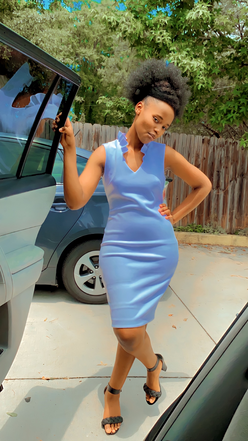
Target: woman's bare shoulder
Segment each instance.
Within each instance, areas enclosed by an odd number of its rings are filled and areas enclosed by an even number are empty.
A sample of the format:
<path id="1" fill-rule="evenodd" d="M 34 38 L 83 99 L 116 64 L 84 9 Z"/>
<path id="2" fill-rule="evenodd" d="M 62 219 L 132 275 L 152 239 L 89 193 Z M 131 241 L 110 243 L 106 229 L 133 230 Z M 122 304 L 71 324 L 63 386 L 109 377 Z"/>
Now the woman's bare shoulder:
<path id="1" fill-rule="evenodd" d="M 106 160 L 106 149 L 104 144 L 101 145 L 95 149 L 91 156 L 94 161 L 95 162 L 96 162 L 104 168 Z M 115 149 L 116 147 L 116 145 L 115 140 L 108 143 L 106 144 L 111 148 Z"/>
<path id="2" fill-rule="evenodd" d="M 105 165 L 106 157 L 106 153 L 104 145 L 101 145 L 95 149 L 90 158 L 91 158 L 91 161 L 97 162 L 97 164 L 102 166 L 103 168 Z"/>

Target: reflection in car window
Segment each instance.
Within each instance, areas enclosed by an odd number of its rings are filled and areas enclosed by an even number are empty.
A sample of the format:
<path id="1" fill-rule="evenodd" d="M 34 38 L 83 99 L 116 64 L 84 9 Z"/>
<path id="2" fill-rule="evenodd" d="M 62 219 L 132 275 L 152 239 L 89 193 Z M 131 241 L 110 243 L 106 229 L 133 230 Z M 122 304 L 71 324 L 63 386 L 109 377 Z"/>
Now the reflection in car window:
<path id="1" fill-rule="evenodd" d="M 45 173 L 51 146 L 55 133 L 52 129 L 52 123 L 58 112 L 62 112 L 65 103 L 71 91 L 73 85 L 69 82 L 62 78 L 61 78 L 55 91 L 48 103 L 46 107 L 41 121 L 37 129 L 34 140 L 31 146 L 22 175 L 27 176 L 37 174 Z"/>
<path id="2" fill-rule="evenodd" d="M 56 74 L 18 51 L 13 49 L 0 42 L 0 160 L 0 178 L 3 178 L 15 176 L 19 163 L 22 154 L 35 119 L 46 94 L 55 78 Z M 45 172 L 50 149 L 54 135 L 54 133 L 51 129 L 51 125 L 58 112 L 62 107 L 67 98 L 72 86 L 71 83 L 61 78 L 60 82 L 51 97 L 43 113 L 42 118 L 35 135 L 35 139 L 31 147 L 24 169 L 24 174 L 27 175 L 41 173 Z"/>
<path id="3" fill-rule="evenodd" d="M 0 132 L 11 134 L 17 137 L 24 136 L 28 136 L 38 110 L 56 74 L 45 68 L 40 64 L 35 62 L 19 52 L 10 48 L 1 42 L 0 44 L 1 75 L 0 102 Z M 52 110 L 50 117 L 54 119 L 54 113 Z M 54 98 L 59 102 L 59 97 Z"/>
<path id="4" fill-rule="evenodd" d="M 54 165 L 52 173 L 52 175 L 55 179 L 57 184 L 59 184 L 63 183 L 63 161 L 60 156 L 57 152 Z"/>
<path id="5" fill-rule="evenodd" d="M 0 42 L 0 64 L 1 68 L 0 73 L 0 143 L 1 147 L 0 160 L 0 177 L 14 176 L 18 167 L 20 158 L 24 148 L 42 98 L 45 94 L 54 78 L 55 74 L 44 68 L 21 53 Z"/>

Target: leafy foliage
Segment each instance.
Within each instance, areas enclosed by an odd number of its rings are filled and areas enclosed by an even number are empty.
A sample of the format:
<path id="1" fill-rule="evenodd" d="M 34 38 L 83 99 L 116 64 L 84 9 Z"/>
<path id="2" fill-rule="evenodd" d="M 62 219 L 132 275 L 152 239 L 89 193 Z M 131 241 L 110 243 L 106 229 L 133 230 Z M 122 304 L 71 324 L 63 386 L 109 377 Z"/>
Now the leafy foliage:
<path id="1" fill-rule="evenodd" d="M 178 227 L 174 226 L 174 231 L 183 232 L 203 233 L 208 234 L 217 234 L 215 235 L 224 234 L 229 234 L 225 232 L 227 231 L 226 230 L 219 226 L 214 226 L 210 224 L 208 224 L 204 226 L 193 223 L 194 224 L 189 224 L 185 226 L 180 226 Z M 235 235 L 244 236 L 248 236 L 248 228 L 244 228 L 246 229 L 239 229 L 234 232 Z"/>
<path id="2" fill-rule="evenodd" d="M 12 17 L 13 12 L 19 8 L 20 7 L 19 4 L 18 0 L 11 0 L 13 1 L 5 0 L 0 0 L 0 22 L 4 22 L 4 19 L 8 19 Z"/>
<path id="3" fill-rule="evenodd" d="M 135 51 L 130 50 L 128 43 L 122 43 L 121 39 L 117 39 L 114 33 L 107 32 L 101 17 L 112 4 L 111 0 L 104 0 L 101 5 L 95 3 L 90 8 L 87 1 L 81 5 L 80 9 L 69 10 L 62 6 L 60 1 L 55 0 L 51 2 L 48 10 L 44 9 L 42 0 L 16 1 L 4 0 L 3 13 L 0 17 L 2 22 L 74 70 L 80 75 L 82 83 L 76 99 L 73 104 L 74 115 L 73 120 L 83 121 L 94 123 L 115 125 L 119 122 L 130 124 L 130 105 L 122 100 L 118 103 L 117 96 L 121 97 L 123 80 L 132 67 L 129 60 L 133 61 Z M 117 110 L 109 112 L 109 107 L 117 104 Z M 73 6 L 76 2 L 64 1 L 64 5 Z M 11 11 L 6 14 L 7 7 Z"/>
<path id="4" fill-rule="evenodd" d="M 189 76 L 192 93 L 191 101 L 185 113 L 183 125 L 201 123 L 207 133 L 218 137 L 222 136 L 241 139 L 241 146 L 248 147 L 248 78 L 247 74 L 248 60 L 248 0 L 204 0 L 194 1 L 168 0 L 166 8 L 163 0 L 125 0 L 126 11 L 116 9 L 118 1 L 104 0 L 99 4 L 91 1 L 51 0 L 49 9 L 44 9 L 43 0 L 0 0 L 0 21 L 5 24 L 73 69 L 81 76 L 82 84 L 74 104 L 74 119 L 94 123 L 117 125 L 131 125 L 133 112 L 129 103 L 123 97 L 123 86 L 130 71 L 136 68 L 141 61 L 148 58 L 155 58 L 168 60 L 179 66 L 185 76 Z M 71 7 L 70 11 L 63 5 Z"/>
<path id="5" fill-rule="evenodd" d="M 210 224 L 205 225 L 207 226 L 198 225 L 193 223 L 186 226 L 177 227 L 173 227 L 175 231 L 188 232 L 200 233 L 215 234 L 226 234 L 226 231 L 221 227 L 220 226 L 214 227 Z"/>
<path id="6" fill-rule="evenodd" d="M 211 0 L 188 1 L 172 0 L 167 3 L 168 7 L 163 10 L 164 2 L 151 0 L 125 0 L 126 10 L 124 14 L 113 9 L 107 12 L 103 17 L 106 23 L 116 34 L 129 42 L 131 47 L 136 49 L 138 57 L 142 59 L 154 57 L 169 60 L 179 66 L 184 74 L 189 77 L 192 93 L 191 101 L 185 114 L 184 121 L 201 121 L 218 136 L 230 126 L 232 130 L 229 135 L 233 138 L 233 133 L 237 127 L 243 136 L 243 145 L 248 145 L 246 133 L 247 129 L 246 122 L 248 118 L 248 81 L 247 77 L 248 57 L 247 45 L 248 41 L 248 4 L 246 0 L 226 0 L 215 2 Z M 148 13 L 157 8 L 157 14 Z"/>
<path id="7" fill-rule="evenodd" d="M 100 96 L 97 102 L 98 104 L 102 105 L 104 118 L 104 124 L 108 125 L 112 125 L 112 121 L 115 120 L 115 125 L 126 126 L 131 126 L 134 116 L 134 112 L 133 105 L 124 97 L 113 97 L 109 98 L 105 96 Z"/>

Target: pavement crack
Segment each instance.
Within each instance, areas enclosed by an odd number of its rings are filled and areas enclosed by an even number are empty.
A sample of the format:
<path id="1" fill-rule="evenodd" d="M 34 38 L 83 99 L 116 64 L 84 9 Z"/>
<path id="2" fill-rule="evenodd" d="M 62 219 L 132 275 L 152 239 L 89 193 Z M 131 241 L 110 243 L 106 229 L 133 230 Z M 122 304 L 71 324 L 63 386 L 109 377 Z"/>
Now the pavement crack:
<path id="1" fill-rule="evenodd" d="M 39 380 L 44 381 L 65 380 L 72 380 L 93 379 L 107 379 L 111 378 L 110 374 L 109 376 L 85 376 L 59 377 L 46 377 L 45 379 L 40 377 L 33 377 L 25 378 L 27 377 L 15 378 L 7 378 L 3 381 L 9 382 L 7 381 L 22 381 L 20 380 L 29 381 L 35 381 Z M 189 376 L 167 375 L 161 375 L 160 378 L 177 379 L 191 379 L 194 377 Z M 146 379 L 148 377 L 144 376 L 129 376 L 126 378 L 131 379 L 135 379 L 142 378 Z"/>
<path id="2" fill-rule="evenodd" d="M 205 332 L 213 342 L 216 345 L 217 344 L 211 336 L 207 331 L 202 325 L 196 317 L 190 310 L 187 306 L 182 300 L 176 293 L 172 287 L 171 288 L 171 284 L 170 287 L 173 292 L 179 300 L 181 302 L 191 315 L 197 322 L 200 326 Z"/>

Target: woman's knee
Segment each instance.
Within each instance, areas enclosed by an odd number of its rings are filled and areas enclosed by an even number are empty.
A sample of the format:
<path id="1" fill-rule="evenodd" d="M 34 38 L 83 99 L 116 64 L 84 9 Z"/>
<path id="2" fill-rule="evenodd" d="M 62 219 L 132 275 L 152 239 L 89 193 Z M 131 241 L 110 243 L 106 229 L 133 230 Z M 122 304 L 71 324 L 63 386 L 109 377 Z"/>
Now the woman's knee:
<path id="1" fill-rule="evenodd" d="M 129 352 L 130 352 L 134 351 L 139 344 L 141 344 L 145 336 L 145 328 L 143 325 L 142 327 L 136 328 L 114 328 L 114 331 L 117 338 L 122 347 Z"/>

